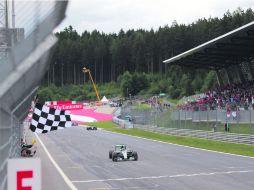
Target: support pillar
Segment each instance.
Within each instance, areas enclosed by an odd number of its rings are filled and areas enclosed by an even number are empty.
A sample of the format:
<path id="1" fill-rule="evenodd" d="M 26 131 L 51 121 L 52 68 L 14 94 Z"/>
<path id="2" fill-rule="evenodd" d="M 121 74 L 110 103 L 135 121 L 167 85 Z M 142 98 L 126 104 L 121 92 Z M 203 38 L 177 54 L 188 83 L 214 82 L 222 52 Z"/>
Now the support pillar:
<path id="1" fill-rule="evenodd" d="M 251 80 L 254 80 L 254 69 L 253 71 L 254 66 L 253 63 L 249 62 L 248 65 L 251 77 Z"/>
<path id="2" fill-rule="evenodd" d="M 241 68 L 240 65 L 236 65 L 236 70 L 240 78 L 240 82 L 242 83 L 245 82 L 245 78 Z"/>
<path id="3" fill-rule="evenodd" d="M 229 84 L 235 83 L 234 82 L 234 80 L 230 71 L 228 70 L 230 69 L 225 69 L 226 75 L 227 75 L 228 83 Z"/>
<path id="4" fill-rule="evenodd" d="M 219 86 L 223 85 L 223 81 L 220 74 L 219 70 L 216 70 L 216 73 L 217 81 L 219 85 Z"/>

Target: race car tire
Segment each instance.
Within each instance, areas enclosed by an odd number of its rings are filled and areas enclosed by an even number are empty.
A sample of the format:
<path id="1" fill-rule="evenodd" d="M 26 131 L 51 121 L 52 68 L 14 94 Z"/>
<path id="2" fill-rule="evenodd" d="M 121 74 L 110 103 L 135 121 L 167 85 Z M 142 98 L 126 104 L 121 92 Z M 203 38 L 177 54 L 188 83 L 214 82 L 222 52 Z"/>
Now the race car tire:
<path id="1" fill-rule="evenodd" d="M 109 159 L 112 159 L 113 150 L 110 150 L 109 153 Z"/>
<path id="2" fill-rule="evenodd" d="M 117 154 L 118 158 L 122 158 L 120 159 L 124 160 L 124 155 L 121 153 L 119 153 Z"/>
<path id="3" fill-rule="evenodd" d="M 134 151 L 133 154 L 134 161 L 137 161 L 138 159 L 138 155 L 136 151 Z"/>
<path id="4" fill-rule="evenodd" d="M 117 162 L 118 158 L 118 155 L 114 153 L 112 155 L 112 160 L 113 162 Z"/>

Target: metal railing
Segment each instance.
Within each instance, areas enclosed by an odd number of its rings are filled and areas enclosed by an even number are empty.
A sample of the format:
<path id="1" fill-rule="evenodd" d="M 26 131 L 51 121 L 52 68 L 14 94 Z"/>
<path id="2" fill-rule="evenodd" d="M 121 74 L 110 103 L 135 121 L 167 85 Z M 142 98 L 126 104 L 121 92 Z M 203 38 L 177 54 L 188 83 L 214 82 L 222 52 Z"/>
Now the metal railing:
<path id="1" fill-rule="evenodd" d="M 135 109 L 130 106 L 122 107 L 121 115 L 130 115 L 132 118 L 132 122 L 136 128 L 137 127 L 148 130 L 162 131 L 164 133 L 172 134 L 182 136 L 193 136 L 201 138 L 207 138 L 224 141 L 233 142 L 240 143 L 245 143 L 246 138 L 246 144 L 253 144 L 252 140 L 254 133 L 254 110 L 239 110 L 241 111 L 227 113 L 225 110 L 216 110 L 198 111 L 170 110 L 159 111 L 154 109 L 145 110 L 141 110 Z"/>
<path id="2" fill-rule="evenodd" d="M 219 122 L 226 123 L 224 122 L 233 123 L 244 123 L 242 124 L 254 123 L 254 110 L 250 109 L 251 110 L 246 110 L 234 111 L 228 112 L 224 110 L 217 110 L 197 111 L 193 111 L 177 110 L 172 112 L 171 115 L 171 119 L 174 120 L 190 120 L 194 122 L 206 121 L 209 122 Z"/>
<path id="3" fill-rule="evenodd" d="M 254 134 L 254 110 L 244 110 L 229 112 L 224 111 L 226 110 L 218 110 L 198 111 L 193 112 L 189 111 L 177 110 L 169 113 L 170 121 L 170 125 L 167 127 L 179 128 L 195 130 L 201 130 L 212 131 L 216 130 L 218 132 L 229 132 L 225 127 L 226 123 L 230 132 L 234 133 L 243 134 Z"/>
<path id="4" fill-rule="evenodd" d="M 234 143 L 246 144 L 250 145 L 254 145 L 254 135 L 240 134 L 231 133 L 217 132 L 207 131 L 199 130 L 181 129 L 173 128 L 159 127 L 148 125 L 141 125 L 135 124 L 134 127 L 137 128 L 147 131 L 160 133 L 163 134 L 167 134 L 179 136 L 187 136 L 192 137 L 209 139 L 219 141 Z"/>

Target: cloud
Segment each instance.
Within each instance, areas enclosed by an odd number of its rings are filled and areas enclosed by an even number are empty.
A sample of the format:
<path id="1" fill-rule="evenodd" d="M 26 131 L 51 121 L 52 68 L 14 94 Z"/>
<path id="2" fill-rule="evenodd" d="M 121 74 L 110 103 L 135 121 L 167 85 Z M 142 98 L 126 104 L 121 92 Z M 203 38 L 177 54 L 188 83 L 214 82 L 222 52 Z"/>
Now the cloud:
<path id="1" fill-rule="evenodd" d="M 66 26 L 71 25 L 80 33 L 86 30 L 91 31 L 95 29 L 107 33 L 118 32 L 121 28 L 125 30 L 142 28 L 148 30 L 152 28 L 156 29 L 160 26 L 169 25 L 175 20 L 179 23 L 189 24 L 200 18 L 216 17 L 214 16 L 222 17 L 224 13 L 228 10 L 232 11 L 240 7 L 244 9 L 249 8 L 254 8 L 253 0 L 179 0 L 175 1 L 167 0 L 91 0 L 72 0 L 69 4 L 67 14 L 67 18 L 61 26 L 60 29 Z"/>

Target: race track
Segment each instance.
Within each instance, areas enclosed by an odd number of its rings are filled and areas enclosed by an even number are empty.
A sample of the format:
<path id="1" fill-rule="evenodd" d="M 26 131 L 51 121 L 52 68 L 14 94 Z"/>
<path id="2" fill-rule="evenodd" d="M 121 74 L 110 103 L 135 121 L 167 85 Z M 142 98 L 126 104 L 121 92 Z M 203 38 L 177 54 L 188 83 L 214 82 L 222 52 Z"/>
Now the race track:
<path id="1" fill-rule="evenodd" d="M 56 162 L 75 187 L 80 190 L 90 190 L 94 189 L 101 190 L 111 189 L 122 190 L 140 189 L 145 190 L 153 189 L 164 190 L 237 190 L 241 189 L 248 190 L 252 190 L 254 186 L 254 158 L 249 158 L 211 152 L 174 145 L 118 134 L 107 132 L 102 130 L 94 131 L 88 131 L 83 127 L 73 127 L 75 128 L 66 129 L 39 136 Z M 61 190 L 70 189 L 66 184 L 51 162 L 39 143 L 38 144 L 38 156 L 42 158 L 43 180 L 43 184 L 42 189 L 57 189 Z M 122 143 L 126 144 L 139 153 L 139 161 L 127 161 L 113 162 L 108 157 L 108 151 L 117 143 Z"/>

